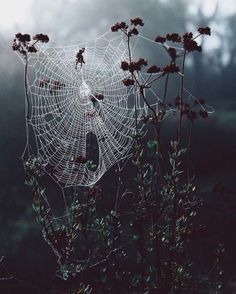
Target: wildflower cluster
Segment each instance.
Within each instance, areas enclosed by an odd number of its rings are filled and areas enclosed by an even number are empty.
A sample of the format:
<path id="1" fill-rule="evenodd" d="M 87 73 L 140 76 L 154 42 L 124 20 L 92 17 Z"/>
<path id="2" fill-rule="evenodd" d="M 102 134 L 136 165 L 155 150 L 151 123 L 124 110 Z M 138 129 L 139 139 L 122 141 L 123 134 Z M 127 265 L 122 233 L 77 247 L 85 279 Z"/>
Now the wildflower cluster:
<path id="1" fill-rule="evenodd" d="M 24 162 L 26 177 L 26 184 L 31 187 L 34 195 L 33 205 L 45 239 L 57 257 L 59 275 L 65 280 L 78 281 L 74 293 L 190 293 L 200 293 L 209 286 L 209 277 L 194 276 L 193 265 L 189 249 L 192 241 L 204 232 L 205 228 L 194 223 L 195 216 L 202 203 L 197 199 L 190 169 L 191 136 L 182 140 L 182 118 L 186 117 L 186 127 L 192 127 L 192 123 L 196 118 L 208 118 L 204 99 L 192 97 L 192 101 L 185 99 L 183 86 L 184 68 L 178 65 L 177 60 L 182 57 L 184 65 L 185 54 L 195 51 L 201 51 L 201 47 L 197 44 L 196 39 L 191 32 L 181 35 L 177 33 L 170 33 L 165 36 L 157 36 L 155 41 L 163 45 L 169 56 L 169 63 L 161 67 L 156 65 L 149 66 L 145 57 L 133 61 L 129 41 L 132 36 L 139 34 L 138 28 L 144 25 L 143 20 L 138 17 L 130 20 L 129 25 L 124 22 L 117 23 L 111 27 L 112 32 L 120 32 L 126 36 L 129 55 L 129 61 L 122 61 L 120 68 L 129 75 L 122 81 L 125 86 L 136 86 L 140 93 L 149 111 L 146 115 L 136 119 L 136 131 L 132 136 L 134 142 L 133 146 L 132 165 L 135 175 L 124 185 L 124 177 L 120 168 L 116 171 L 117 175 L 116 191 L 108 198 L 99 184 L 88 188 L 70 190 L 66 196 L 68 202 L 66 220 L 63 224 L 53 217 L 52 211 L 46 200 L 45 192 L 39 183 L 44 174 L 43 169 L 52 176 L 56 170 L 48 164 L 44 165 L 40 159 L 30 156 Z M 174 109 L 173 113 L 178 114 L 177 129 L 177 136 L 170 140 L 170 144 L 166 144 L 163 153 L 161 132 L 164 120 L 167 116 L 167 107 Z M 25 55 L 29 52 L 33 52 L 30 35 L 17 34 L 13 45 L 14 49 Z M 159 94 L 155 110 L 150 103 L 146 93 L 160 78 L 164 79 L 163 98 Z M 96 171 L 96 164 L 84 155 L 70 157 L 69 164 L 74 166 L 85 165 L 88 170 Z M 38 86 L 54 93 L 64 87 L 63 81 L 40 79 Z M 180 79 L 178 95 L 168 103 L 169 74 Z M 143 131 L 139 130 L 138 119 L 148 126 L 152 137 L 147 142 Z M 76 67 L 85 63 L 83 55 L 85 48 L 76 53 Z M 48 36 L 39 34 L 33 37 L 34 41 L 48 42 Z M 96 93 L 89 98 L 93 103 L 104 98 L 104 94 Z M 200 35 L 211 35 L 210 27 L 197 29 Z M 217 263 L 221 265 L 223 257 L 223 247 L 217 251 Z M 143 83 L 138 78 L 140 71 L 148 72 L 147 78 Z M 221 286 L 222 274 L 219 266 L 217 281 L 217 287 Z M 165 44 L 170 42 L 177 44 L 175 48 Z M 183 145 L 185 141 L 189 142 L 187 148 Z"/>
<path id="2" fill-rule="evenodd" d="M 121 69 L 123 69 L 125 71 L 129 70 L 132 74 L 135 71 L 139 71 L 141 70 L 143 66 L 147 66 L 147 61 L 142 58 L 138 59 L 140 60 L 134 61 L 133 61 L 129 64 L 128 62 L 124 61 L 121 63 Z"/>
<path id="3" fill-rule="evenodd" d="M 134 85 L 135 82 L 134 81 L 132 78 L 126 78 L 122 81 L 125 86 L 130 86 Z"/>
<path id="4" fill-rule="evenodd" d="M 193 122 L 195 120 L 200 117 L 205 118 L 209 117 L 208 116 L 208 112 L 205 110 L 204 106 L 205 102 L 204 99 L 194 99 L 191 104 L 184 102 L 181 106 L 181 101 L 180 96 L 176 96 L 174 99 L 174 107 L 175 105 L 180 112 L 181 112 L 182 116 L 186 116 L 189 120 Z"/>
<path id="5" fill-rule="evenodd" d="M 147 73 L 159 73 L 161 70 L 161 68 L 156 66 L 157 65 L 152 65 L 154 66 L 150 66 L 147 70 Z"/>
<path id="6" fill-rule="evenodd" d="M 37 35 L 33 36 L 33 40 L 42 42 L 43 43 L 48 43 L 49 41 L 49 37 L 48 36 L 41 33 L 39 34 L 35 34 Z"/>
<path id="7" fill-rule="evenodd" d="M 12 49 L 15 51 L 17 51 L 25 58 L 27 57 L 27 53 L 35 53 L 38 51 L 35 46 L 36 43 L 39 42 L 45 43 L 49 42 L 49 38 L 48 36 L 41 33 L 36 35 L 32 37 L 28 34 L 17 33 L 13 41 Z"/>
<path id="8" fill-rule="evenodd" d="M 127 24 L 124 22 L 120 22 L 115 24 L 111 27 L 111 31 L 114 32 L 122 31 L 124 33 L 129 37 L 140 34 L 137 28 L 139 26 L 143 26 L 144 24 L 143 20 L 140 18 L 138 17 L 130 20 L 131 27 Z"/>
<path id="9" fill-rule="evenodd" d="M 181 36 L 180 34 L 176 33 L 166 34 L 166 36 L 158 36 L 155 38 L 155 42 L 163 44 L 167 42 L 167 41 L 175 43 L 179 43 L 182 44 L 184 49 L 189 52 L 196 51 L 201 52 L 202 50 L 201 45 L 200 47 L 196 41 L 197 36 L 194 37 L 192 32 L 187 32 Z M 211 31 L 209 27 L 202 27 L 198 28 L 199 35 L 211 35 Z M 170 49 L 173 50 L 173 48 Z"/>
<path id="10" fill-rule="evenodd" d="M 163 69 L 163 74 L 174 73 L 178 73 L 180 71 L 179 67 L 175 64 L 171 63 L 172 64 L 166 65 Z"/>
<path id="11" fill-rule="evenodd" d="M 136 72 L 141 71 L 141 70 L 143 67 L 148 65 L 148 62 L 142 58 L 140 58 L 136 61 L 131 61 L 130 63 L 126 61 L 122 61 L 121 64 L 121 69 L 125 71 L 129 71 L 131 73 L 131 77 L 126 78 L 123 80 L 123 84 L 126 86 L 134 85 L 135 81 L 134 80 L 134 72 Z"/>

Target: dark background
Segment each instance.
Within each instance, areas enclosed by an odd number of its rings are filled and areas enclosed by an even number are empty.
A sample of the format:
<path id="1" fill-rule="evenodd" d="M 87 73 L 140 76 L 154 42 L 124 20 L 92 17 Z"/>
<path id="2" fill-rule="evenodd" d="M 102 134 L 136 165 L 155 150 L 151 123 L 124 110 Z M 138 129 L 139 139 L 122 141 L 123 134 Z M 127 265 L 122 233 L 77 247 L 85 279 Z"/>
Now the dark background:
<path id="1" fill-rule="evenodd" d="M 212 37 L 201 40 L 203 48 L 203 54 L 195 54 L 189 58 L 187 65 L 188 79 L 188 87 L 195 96 L 204 99 L 214 108 L 215 112 L 205 121 L 197 122 L 195 126 L 192 158 L 195 166 L 197 188 L 200 196 L 207 203 L 200 214 L 202 221 L 209 227 L 208 236 L 208 241 L 199 245 L 198 251 L 207 257 L 208 248 L 212 249 L 218 241 L 224 241 L 226 248 L 226 257 L 225 266 L 227 281 L 232 280 L 236 271 L 236 255 L 234 251 L 236 240 L 236 216 L 235 212 L 236 170 L 236 32 L 236 5 L 231 1 L 208 1 L 213 5 L 208 7 L 201 1 L 121 0 L 91 0 L 71 1 L 67 0 L 49 1 L 40 1 L 32 0 L 24 14 L 19 16 L 14 26 L 0 29 L 0 191 L 0 256 L 5 256 L 4 260 L 0 265 L 0 278 L 8 276 L 7 270 L 20 280 L 18 284 L 23 286 L 22 281 L 36 285 L 41 285 L 53 278 L 56 265 L 55 259 L 49 248 L 43 240 L 31 206 L 32 196 L 24 184 L 24 176 L 20 157 L 25 145 L 24 113 L 23 65 L 11 49 L 11 43 L 15 33 L 19 32 L 34 34 L 42 32 L 49 35 L 52 44 L 72 44 L 97 37 L 109 29 L 112 24 L 120 20 L 128 21 L 131 17 L 140 16 L 146 24 L 141 34 L 151 38 L 171 32 L 183 33 L 190 30 L 196 31 L 199 26 L 210 26 L 212 30 Z M 151 46 L 149 50 L 140 52 L 146 59 L 150 58 L 158 64 L 160 60 Z M 222 193 L 212 193 L 212 188 L 217 183 L 221 183 L 224 188 Z M 108 176 L 104 175 L 102 182 L 107 183 Z M 7 282 L 0 280 L 0 290 L 2 284 Z"/>

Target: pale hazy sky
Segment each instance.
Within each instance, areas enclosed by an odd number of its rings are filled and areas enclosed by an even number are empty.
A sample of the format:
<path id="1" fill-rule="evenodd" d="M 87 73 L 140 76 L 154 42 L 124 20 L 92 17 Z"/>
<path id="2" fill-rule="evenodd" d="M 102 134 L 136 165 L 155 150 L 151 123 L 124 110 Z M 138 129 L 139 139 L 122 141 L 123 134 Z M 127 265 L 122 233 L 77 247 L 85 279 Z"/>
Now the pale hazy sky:
<path id="1" fill-rule="evenodd" d="M 223 16 L 229 15 L 235 13 L 236 13 L 236 1 L 234 0 L 220 0 L 218 1 L 219 5 L 219 13 Z M 201 3 L 205 14 L 210 14 L 214 11 L 217 1 L 215 0 L 191 0 L 188 2 L 193 4 L 193 7 L 195 3 L 199 5 L 199 3 Z M 166 0 L 162 0 L 164 1 Z"/>
<path id="2" fill-rule="evenodd" d="M 63 32 L 65 36 L 70 25 L 65 27 L 64 22 L 71 22 L 66 15 L 70 15 L 71 10 L 66 11 L 66 1 L 58 0 L 54 1 L 50 0 L 44 2 L 49 4 L 50 9 L 43 9 L 43 4 L 38 6 L 38 0 L 1 0 L 0 19 L 0 33 L 5 33 L 10 36 L 14 35 L 16 31 L 26 31 L 30 32 L 33 27 L 38 21 L 39 29 L 47 27 L 47 23 L 51 29 L 50 23 L 59 25 L 58 30 L 60 33 L 60 39 L 64 37 Z M 189 0 L 189 16 L 197 14 L 200 6 L 204 14 L 211 15 L 215 9 L 217 1 L 219 4 L 217 18 L 213 25 L 212 23 L 212 36 L 204 47 L 209 50 L 213 50 L 221 46 L 221 41 L 217 33 L 225 31 L 225 25 L 224 18 L 232 14 L 236 14 L 236 0 Z M 87 11 L 88 18 L 94 11 L 98 2 L 95 0 L 67 0 L 68 2 L 73 2 L 78 3 L 79 8 L 86 7 L 86 10 L 83 14 L 79 16 L 78 23 L 83 27 L 84 18 Z M 53 20 L 53 8 L 55 5 L 55 9 L 62 7 L 62 11 L 61 18 L 64 23 L 61 22 L 57 19 Z M 98 32 L 97 31 L 98 27 L 95 26 L 91 32 L 92 28 L 88 28 L 83 31 L 90 36 L 97 37 Z M 100 21 L 104 18 L 105 20 L 106 15 L 102 15 L 102 8 Z M 126 0 L 125 4 L 129 4 L 129 0 Z M 100 33 L 102 33 L 104 29 L 100 28 Z M 165 3 L 168 0 L 159 0 Z M 103 26 L 106 31 L 107 24 Z M 108 12 L 104 6 L 104 11 Z M 52 35 L 57 35 L 54 31 Z M 173 1 L 180 1 L 178 0 L 170 0 Z M 111 0 L 105 0 L 109 2 Z M 49 30 L 48 33 L 52 33 Z"/>
<path id="3" fill-rule="evenodd" d="M 32 0 L 3 0 L 5 1 L 1 1 L 0 18 L 0 30 L 3 31 L 7 29 L 13 28 L 19 25 L 23 22 L 25 22 L 30 12 L 30 8 L 31 6 Z"/>
<path id="4" fill-rule="evenodd" d="M 30 20 L 30 11 L 32 8 L 32 3 L 37 0 L 5 0 L 1 2 L 0 17 L 0 31 L 12 30 L 17 27 L 25 26 L 23 25 Z M 229 14 L 236 13 L 236 0 L 219 0 L 219 10 L 220 14 L 225 15 Z M 192 9 L 194 13 L 195 3 L 203 2 L 204 11 L 206 14 L 211 13 L 215 6 L 216 0 L 209 0 L 205 1 L 199 0 L 193 0 L 189 3 L 192 3 Z M 96 4 L 96 0 L 90 0 L 92 6 L 92 3 Z M 75 0 L 67 0 L 70 1 L 77 1 Z M 167 0 L 161 0 L 164 2 Z M 177 0 L 171 0 L 174 1 L 179 1 Z"/>

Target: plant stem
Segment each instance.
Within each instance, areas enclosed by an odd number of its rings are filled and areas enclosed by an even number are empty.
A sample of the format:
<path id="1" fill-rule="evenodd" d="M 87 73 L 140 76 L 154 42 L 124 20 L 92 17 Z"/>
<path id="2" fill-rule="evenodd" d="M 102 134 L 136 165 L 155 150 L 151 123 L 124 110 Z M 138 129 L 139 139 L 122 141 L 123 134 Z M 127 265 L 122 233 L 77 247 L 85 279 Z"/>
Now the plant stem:
<path id="1" fill-rule="evenodd" d="M 190 185 L 190 170 L 191 158 L 190 154 L 191 155 L 192 140 L 193 128 L 193 121 L 191 121 L 189 132 L 188 140 L 187 151 L 187 180 Z"/>
<path id="2" fill-rule="evenodd" d="M 26 151 L 28 154 L 28 158 L 30 155 L 29 137 L 29 118 L 30 114 L 29 112 L 30 110 L 28 90 L 28 82 L 27 78 L 28 74 L 28 57 L 26 53 L 25 58 L 24 76 L 24 86 L 26 101 L 26 116 L 25 120 L 26 126 L 26 145 L 24 151 L 22 155 L 23 160 L 24 159 Z"/>
<path id="3" fill-rule="evenodd" d="M 183 57 L 181 70 L 180 85 L 180 92 L 179 96 L 180 98 L 179 113 L 179 117 L 177 131 L 177 139 L 178 145 L 180 144 L 182 128 L 182 112 L 183 100 L 184 82 L 184 73 L 185 65 L 186 51 L 185 49 Z"/>

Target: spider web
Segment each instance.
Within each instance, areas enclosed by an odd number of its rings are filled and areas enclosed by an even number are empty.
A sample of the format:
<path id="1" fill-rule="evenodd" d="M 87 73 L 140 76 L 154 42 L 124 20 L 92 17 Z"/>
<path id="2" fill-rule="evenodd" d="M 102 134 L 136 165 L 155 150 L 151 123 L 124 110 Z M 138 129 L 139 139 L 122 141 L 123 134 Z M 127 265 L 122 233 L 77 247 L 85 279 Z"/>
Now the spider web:
<path id="1" fill-rule="evenodd" d="M 128 60 L 127 42 L 120 36 L 112 39 L 105 34 L 92 42 L 85 42 L 77 45 L 60 47 L 50 47 L 43 44 L 38 47 L 38 52 L 30 56 L 29 63 L 29 75 L 28 79 L 30 103 L 30 122 L 35 136 L 37 156 L 46 172 L 62 187 L 81 186 L 90 186 L 97 182 L 110 167 L 130 156 L 133 139 L 136 129 L 141 117 L 147 114 L 148 109 L 134 86 L 126 87 L 122 82 L 128 75 L 120 69 L 121 61 Z M 75 55 L 81 48 L 85 48 L 84 57 L 85 64 L 81 67 L 75 68 Z M 88 165 L 89 155 L 97 151 L 96 166 Z M 88 140 L 92 136 L 94 140 Z M 86 162 L 82 161 L 86 157 Z"/>

